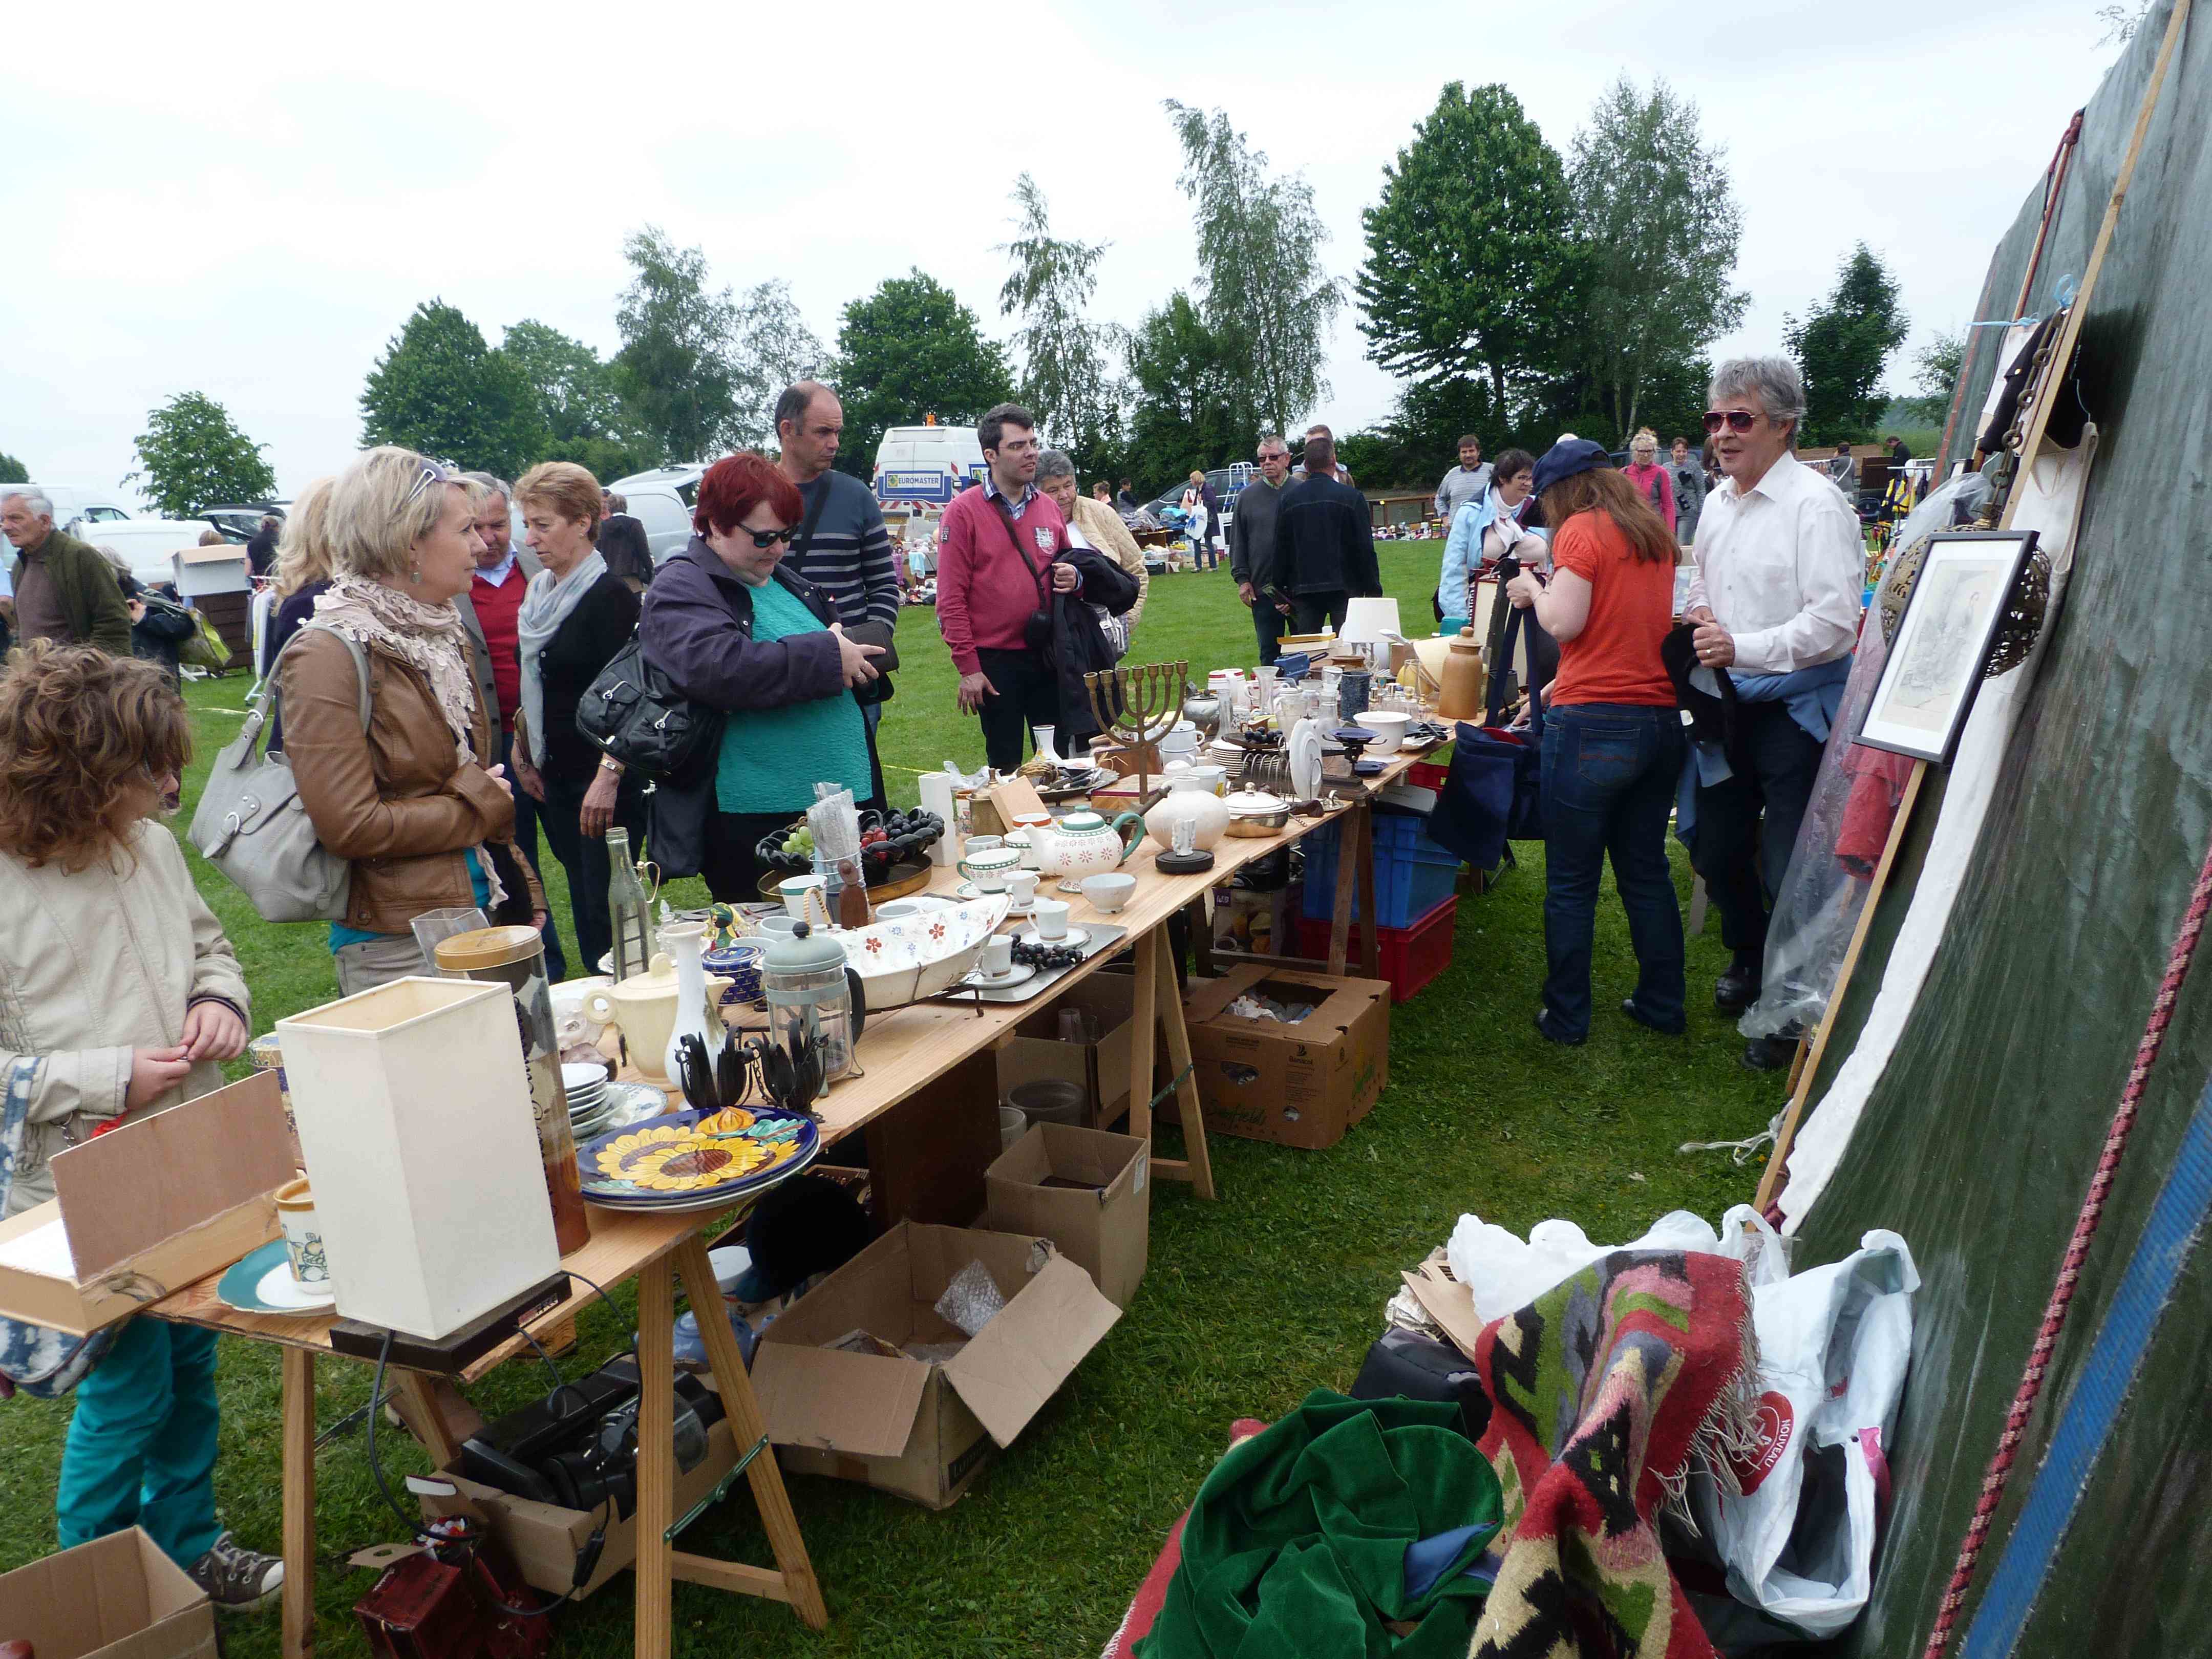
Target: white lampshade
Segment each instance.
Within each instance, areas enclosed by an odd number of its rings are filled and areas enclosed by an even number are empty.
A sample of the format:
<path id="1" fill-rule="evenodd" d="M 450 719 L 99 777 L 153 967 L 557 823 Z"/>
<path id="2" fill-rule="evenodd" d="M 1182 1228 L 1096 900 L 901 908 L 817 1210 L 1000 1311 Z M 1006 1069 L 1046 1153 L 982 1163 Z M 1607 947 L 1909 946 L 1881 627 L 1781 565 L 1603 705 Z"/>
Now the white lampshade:
<path id="1" fill-rule="evenodd" d="M 1348 601 L 1346 617 L 1338 638 L 1346 644 L 1380 644 L 1402 636 L 1396 599 L 1387 598 L 1353 598 Z"/>

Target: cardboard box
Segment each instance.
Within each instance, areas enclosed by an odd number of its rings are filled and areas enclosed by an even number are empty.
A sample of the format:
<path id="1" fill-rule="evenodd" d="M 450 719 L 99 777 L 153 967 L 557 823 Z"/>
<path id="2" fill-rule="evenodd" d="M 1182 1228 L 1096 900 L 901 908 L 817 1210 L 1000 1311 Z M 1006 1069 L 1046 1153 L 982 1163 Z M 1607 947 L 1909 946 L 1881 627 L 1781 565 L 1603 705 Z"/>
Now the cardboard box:
<path id="1" fill-rule="evenodd" d="M 1150 1191 L 1148 1143 L 1134 1137 L 1051 1124 L 1033 1125 L 987 1172 L 986 1227 L 1000 1232 L 1042 1237 L 1086 1271 L 1106 1299 L 1126 1310 L 1144 1276 L 1148 1259 Z"/>
<path id="2" fill-rule="evenodd" d="M 1215 947 L 1261 956 L 1295 955 L 1296 938 L 1291 921 L 1291 894 L 1287 887 L 1267 892 L 1224 887 L 1214 890 L 1211 909 Z"/>
<path id="3" fill-rule="evenodd" d="M 1193 988 L 1186 1012 L 1197 1083 L 1209 1130 L 1311 1149 L 1331 1146 L 1370 1111 L 1388 1080 L 1389 984 L 1247 963 L 1210 982 Z M 1284 1001 L 1314 1000 L 1319 1005 L 1297 1025 L 1247 1019 L 1225 1012 L 1230 1003 L 1252 989 Z"/>
<path id="4" fill-rule="evenodd" d="M 0 1224 L 0 1313 L 78 1335 L 102 1328 L 234 1261 L 280 1234 L 271 1193 L 294 1176 L 281 1093 L 274 1073 L 264 1073 L 162 1112 L 134 1119 L 56 1156 L 51 1164 L 58 1197 Z"/>
<path id="5" fill-rule="evenodd" d="M 765 1328 L 751 1374 L 769 1431 L 787 1469 L 854 1480 L 941 1510 L 965 1493 L 996 1447 L 1008 1446 L 1121 1316 L 1082 1269 L 1042 1239 L 907 1223 L 885 1234 Z M 937 1362 L 827 1347 L 857 1329 L 896 1346 L 959 1342 L 963 1334 L 933 1310 L 954 1275 L 981 1261 L 1007 1301 L 1004 1310 L 951 1358 Z"/>
<path id="6" fill-rule="evenodd" d="M 465 1513 L 484 1522 L 532 1587 L 557 1595 L 568 1593 L 579 1553 L 605 1518 L 605 1510 L 580 1511 L 515 1496 L 471 1480 L 447 1468 L 440 1475 L 455 1488 L 454 1495 L 423 1492 L 418 1501 L 429 1518 Z M 676 1479 L 673 1514 L 679 1518 L 706 1497 L 736 1462 L 738 1454 L 729 1423 L 725 1419 L 709 1427 L 708 1453 L 700 1464 Z M 635 1513 L 609 1524 L 599 1563 L 578 1595 L 589 1595 L 617 1573 L 631 1567 L 636 1558 Z"/>
<path id="7" fill-rule="evenodd" d="M 560 1264 L 513 990 L 501 983 L 410 976 L 279 1021 L 276 1027 L 340 1316 L 434 1340 L 553 1275 Z"/>
<path id="8" fill-rule="evenodd" d="M 1109 1126 L 1127 1111 L 1134 981 L 1129 975 L 1105 972 L 1087 976 L 1021 1021 L 997 1054 L 999 1097 L 1003 1100 L 1015 1085 L 1041 1079 L 1063 1079 L 1084 1088 L 1089 1096 L 1091 1127 Z M 1091 1043 L 1066 1042 L 1058 1038 L 1058 1010 L 1080 1008 L 1093 1015 L 1102 1036 Z M 1165 1037 L 1155 1028 L 1156 1073 L 1165 1051 Z"/>
<path id="9" fill-rule="evenodd" d="M 0 1640 L 28 1640 L 40 1659 L 217 1659 L 216 1615 L 209 1596 L 162 1553 L 143 1529 L 134 1527 L 40 1559 L 0 1577 Z"/>

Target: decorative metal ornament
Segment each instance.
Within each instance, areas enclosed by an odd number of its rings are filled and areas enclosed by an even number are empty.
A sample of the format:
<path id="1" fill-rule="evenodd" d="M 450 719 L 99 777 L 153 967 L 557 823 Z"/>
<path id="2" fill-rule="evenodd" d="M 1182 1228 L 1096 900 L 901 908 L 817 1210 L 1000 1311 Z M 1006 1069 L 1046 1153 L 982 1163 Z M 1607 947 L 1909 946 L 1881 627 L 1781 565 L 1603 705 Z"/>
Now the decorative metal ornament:
<path id="1" fill-rule="evenodd" d="M 2051 570 L 2048 552 L 2039 546 L 2029 556 L 2004 606 L 2003 618 L 1984 672 L 1984 678 L 1994 678 L 2024 665 L 2048 617 Z M 1937 532 L 1929 532 L 1896 554 L 1891 560 L 1875 600 L 1885 644 L 1893 644 L 1897 626 L 1920 574 L 1929 546 Z"/>
<path id="2" fill-rule="evenodd" d="M 1092 711 L 1101 728 L 1123 747 L 1142 756 L 1176 726 L 1189 693 L 1187 660 L 1120 667 L 1085 675 L 1085 684 Z M 1149 769 L 1140 765 L 1136 773 L 1140 799 L 1148 792 Z"/>

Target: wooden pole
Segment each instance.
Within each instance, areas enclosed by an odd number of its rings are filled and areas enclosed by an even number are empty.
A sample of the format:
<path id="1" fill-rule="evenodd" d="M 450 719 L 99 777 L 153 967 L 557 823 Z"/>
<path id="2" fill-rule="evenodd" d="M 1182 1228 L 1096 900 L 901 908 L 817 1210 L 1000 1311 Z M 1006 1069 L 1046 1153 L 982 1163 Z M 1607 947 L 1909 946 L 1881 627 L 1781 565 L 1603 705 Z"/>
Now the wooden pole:
<path id="1" fill-rule="evenodd" d="M 287 1346 L 281 1352 L 281 1399 L 282 1543 L 286 1571 L 282 1590 L 281 1651 L 284 1659 L 307 1659 L 314 1651 L 315 1513 L 315 1358 L 311 1350 Z"/>

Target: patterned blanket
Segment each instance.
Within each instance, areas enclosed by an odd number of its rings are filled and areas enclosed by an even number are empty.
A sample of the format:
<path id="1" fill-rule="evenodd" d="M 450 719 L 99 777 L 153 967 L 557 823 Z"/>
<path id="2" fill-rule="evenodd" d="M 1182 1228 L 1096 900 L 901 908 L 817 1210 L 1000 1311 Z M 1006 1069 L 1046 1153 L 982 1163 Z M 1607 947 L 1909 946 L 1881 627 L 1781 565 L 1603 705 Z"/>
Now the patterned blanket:
<path id="1" fill-rule="evenodd" d="M 1654 1518 L 1663 1504 L 1679 1504 L 1691 1458 L 1705 1455 L 1722 1468 L 1731 1449 L 1754 1443 L 1756 1358 L 1741 1264 L 1721 1255 L 1620 1251 L 1591 1266 L 1530 1305 L 1483 1328 L 1474 1357 L 1494 1407 L 1480 1444 L 1499 1480 L 1504 1508 L 1497 1577 L 1474 1635 L 1474 1659 L 1708 1659 L 1715 1654 L 1662 1554 Z"/>

